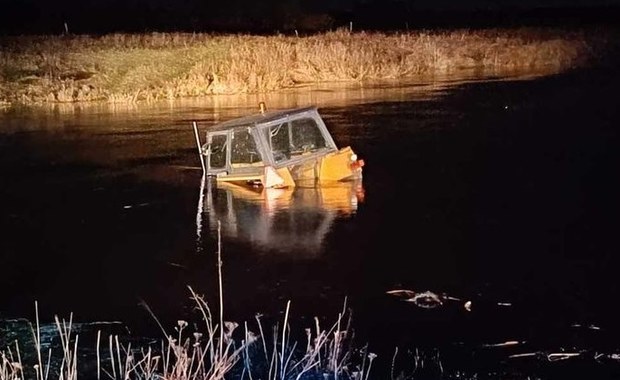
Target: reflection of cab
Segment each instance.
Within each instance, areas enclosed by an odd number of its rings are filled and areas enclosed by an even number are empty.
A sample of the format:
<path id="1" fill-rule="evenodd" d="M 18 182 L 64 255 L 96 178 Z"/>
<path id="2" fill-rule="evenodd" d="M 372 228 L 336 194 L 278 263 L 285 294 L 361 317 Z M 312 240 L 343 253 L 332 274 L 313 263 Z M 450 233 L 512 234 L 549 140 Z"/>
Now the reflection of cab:
<path id="1" fill-rule="evenodd" d="M 338 212 L 344 215 L 355 213 L 359 203 L 364 201 L 364 190 L 360 179 L 357 179 L 323 186 L 300 186 L 281 188 L 242 187 L 226 182 L 217 183 L 217 191 L 224 191 L 230 194 L 233 198 L 250 203 L 260 205 L 262 210 L 266 213 L 271 213 L 294 209 L 318 209 Z"/>
<path id="2" fill-rule="evenodd" d="M 331 181 L 341 181 L 361 178 L 363 163 L 349 146 L 338 149 L 315 106 L 281 111 L 265 112 L 220 123 L 209 129 L 207 133 L 207 142 L 202 147 L 202 152 L 206 157 L 206 165 L 207 175 L 216 177 L 218 181 L 257 185 L 265 188 L 292 187 L 301 181 L 311 180 L 323 183 Z"/>
<path id="3" fill-rule="evenodd" d="M 331 230 L 337 219 L 350 217 L 357 212 L 358 205 L 364 201 L 364 191 L 361 180 L 335 182 L 322 186 L 300 186 L 281 188 L 267 188 L 240 186 L 227 182 L 219 182 L 215 185 L 208 185 L 204 203 L 211 226 L 221 225 L 221 230 L 224 236 L 256 245 L 271 252 L 279 252 L 299 258 L 313 258 L 320 254 L 324 239 Z"/>

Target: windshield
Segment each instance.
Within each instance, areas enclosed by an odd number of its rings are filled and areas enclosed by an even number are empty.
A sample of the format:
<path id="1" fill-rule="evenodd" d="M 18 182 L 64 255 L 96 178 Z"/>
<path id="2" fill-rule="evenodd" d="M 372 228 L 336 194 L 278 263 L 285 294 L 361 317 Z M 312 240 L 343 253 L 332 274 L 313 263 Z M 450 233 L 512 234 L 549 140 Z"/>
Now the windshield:
<path id="1" fill-rule="evenodd" d="M 328 146 L 327 142 L 318 124 L 314 118 L 306 117 L 273 125 L 263 131 L 270 146 L 275 162 L 278 163 L 292 158 L 292 157 L 306 154 L 314 152 Z"/>

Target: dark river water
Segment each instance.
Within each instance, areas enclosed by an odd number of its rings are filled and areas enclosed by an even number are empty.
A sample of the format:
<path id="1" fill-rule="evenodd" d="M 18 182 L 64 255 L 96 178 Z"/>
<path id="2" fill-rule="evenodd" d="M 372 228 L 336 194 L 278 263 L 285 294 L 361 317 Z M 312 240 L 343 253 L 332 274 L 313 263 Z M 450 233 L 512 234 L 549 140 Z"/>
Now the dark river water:
<path id="1" fill-rule="evenodd" d="M 532 377 L 561 378 L 582 373 L 591 378 L 618 378 L 620 371 L 619 181 L 620 73 L 609 69 L 590 69 L 558 75 L 475 81 L 440 79 L 417 83 L 306 89 L 266 96 L 227 97 L 151 105 L 9 109 L 0 112 L 0 320 L 33 319 L 36 300 L 43 321 L 71 313 L 81 322 L 120 321 L 135 336 L 157 336 L 160 330 L 142 305 L 144 301 L 166 326 L 188 316 L 192 308 L 188 286 L 203 294 L 216 309 L 218 224 L 221 232 L 224 309 L 228 320 L 253 322 L 255 313 L 277 322 L 290 301 L 290 318 L 293 330 L 312 326 L 315 315 L 327 324 L 335 320 L 346 299 L 358 342 L 378 354 L 377 374 L 387 373 L 398 346 L 397 366 L 410 367 L 416 356 L 426 358 L 428 372 L 463 374 L 517 373 Z M 239 192 L 203 183 L 190 121 L 196 120 L 203 133 L 212 123 L 255 112 L 261 99 L 272 109 L 317 104 L 338 146 L 350 145 L 365 162 L 363 182 L 327 188 L 303 188 L 268 196 Z M 444 302 L 440 305 L 407 302 L 385 292 L 397 289 L 434 293 Z"/>

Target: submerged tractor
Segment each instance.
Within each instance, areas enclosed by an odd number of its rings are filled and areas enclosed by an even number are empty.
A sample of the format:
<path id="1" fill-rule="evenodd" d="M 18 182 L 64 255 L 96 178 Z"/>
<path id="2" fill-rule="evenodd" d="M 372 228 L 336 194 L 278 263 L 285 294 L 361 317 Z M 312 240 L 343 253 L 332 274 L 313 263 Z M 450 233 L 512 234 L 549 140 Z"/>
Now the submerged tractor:
<path id="1" fill-rule="evenodd" d="M 357 180 L 361 178 L 364 163 L 349 146 L 341 148 L 337 146 L 315 106 L 285 110 L 266 112 L 262 102 L 259 113 L 252 115 L 227 121 L 210 127 L 206 134 L 206 142 L 201 148 L 203 166 L 207 175 L 215 178 L 220 182 L 256 187 L 271 188 L 293 187 L 303 183 L 323 184 L 332 181 Z"/>

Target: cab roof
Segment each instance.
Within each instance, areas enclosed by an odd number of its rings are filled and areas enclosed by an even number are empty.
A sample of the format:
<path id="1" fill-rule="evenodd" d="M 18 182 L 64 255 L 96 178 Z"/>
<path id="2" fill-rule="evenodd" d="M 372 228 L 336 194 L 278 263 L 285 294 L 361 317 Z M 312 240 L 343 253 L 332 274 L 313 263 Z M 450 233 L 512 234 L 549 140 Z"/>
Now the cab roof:
<path id="1" fill-rule="evenodd" d="M 209 132 L 225 130 L 241 126 L 251 126 L 261 124 L 280 119 L 293 115 L 311 111 L 317 111 L 317 106 L 308 106 L 299 108 L 271 111 L 242 117 L 233 119 L 216 124 L 209 128 Z"/>

